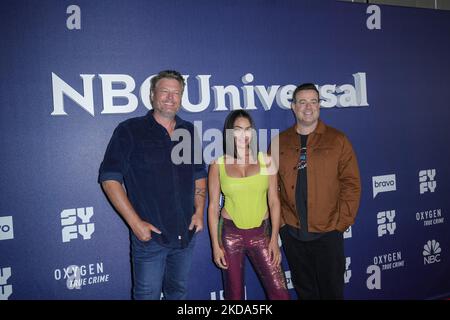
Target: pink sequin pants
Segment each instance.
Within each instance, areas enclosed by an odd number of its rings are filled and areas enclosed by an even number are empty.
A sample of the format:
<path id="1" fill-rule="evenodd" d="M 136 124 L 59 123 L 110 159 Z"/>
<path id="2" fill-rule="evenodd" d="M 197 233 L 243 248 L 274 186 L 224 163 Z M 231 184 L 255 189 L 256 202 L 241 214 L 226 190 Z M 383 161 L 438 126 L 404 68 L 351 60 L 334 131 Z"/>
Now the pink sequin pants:
<path id="1" fill-rule="evenodd" d="M 269 227 L 267 218 L 260 227 L 249 229 L 240 229 L 229 219 L 223 219 L 221 238 L 226 260 L 228 265 L 228 269 L 224 270 L 224 298 L 227 300 L 244 300 L 244 276 L 245 256 L 248 256 L 258 275 L 261 281 L 269 300 L 289 300 L 289 296 L 283 271 L 281 265 L 275 265 L 270 262 L 268 246 L 270 240 L 269 231 Z"/>

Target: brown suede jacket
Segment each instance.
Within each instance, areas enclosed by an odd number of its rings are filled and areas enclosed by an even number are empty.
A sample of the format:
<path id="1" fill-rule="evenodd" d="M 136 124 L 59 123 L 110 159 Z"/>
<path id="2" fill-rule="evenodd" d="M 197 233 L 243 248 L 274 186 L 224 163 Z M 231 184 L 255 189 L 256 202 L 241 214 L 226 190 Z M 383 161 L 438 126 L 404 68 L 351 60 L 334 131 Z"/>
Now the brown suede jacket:
<path id="1" fill-rule="evenodd" d="M 309 136 L 307 142 L 307 155 L 308 231 L 313 232 L 326 232 L 336 230 L 343 232 L 353 224 L 358 210 L 361 191 L 360 177 L 357 159 L 350 142 L 343 133 L 324 124 L 320 119 L 317 127 Z M 285 223 L 300 229 L 296 206 L 297 164 L 300 152 L 300 142 L 295 125 L 280 134 L 272 143 L 271 153 L 274 160 L 279 167 L 278 178 L 281 206 L 281 226 Z M 277 153 L 276 147 L 279 142 L 279 149 Z"/>

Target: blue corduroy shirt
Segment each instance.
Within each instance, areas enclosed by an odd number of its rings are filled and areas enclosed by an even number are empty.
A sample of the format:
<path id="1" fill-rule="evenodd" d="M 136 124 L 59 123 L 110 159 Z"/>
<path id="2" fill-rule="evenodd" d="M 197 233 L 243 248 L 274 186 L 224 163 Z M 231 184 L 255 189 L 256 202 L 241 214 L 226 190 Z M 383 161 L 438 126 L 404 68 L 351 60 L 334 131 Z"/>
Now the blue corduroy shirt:
<path id="1" fill-rule="evenodd" d="M 183 120 L 177 116 L 175 129 L 186 129 L 190 134 L 190 142 L 180 141 L 183 145 L 191 147 L 189 163 L 174 164 L 171 158 L 172 149 L 180 142 L 172 141 L 166 129 L 155 121 L 151 110 L 145 116 L 128 119 L 117 126 L 109 143 L 99 170 L 99 182 L 110 180 L 115 180 L 125 185 L 128 197 L 134 208 L 141 218 L 157 227 L 163 233 L 159 234 L 153 232 L 151 241 L 156 240 L 160 245 L 173 248 L 185 248 L 191 240 L 195 230 L 189 231 L 188 228 L 195 210 L 194 202 L 195 180 L 208 176 L 201 156 L 199 163 L 194 163 L 194 145 L 201 147 L 201 142 L 194 142 L 198 137 L 195 132 L 193 124 Z"/>

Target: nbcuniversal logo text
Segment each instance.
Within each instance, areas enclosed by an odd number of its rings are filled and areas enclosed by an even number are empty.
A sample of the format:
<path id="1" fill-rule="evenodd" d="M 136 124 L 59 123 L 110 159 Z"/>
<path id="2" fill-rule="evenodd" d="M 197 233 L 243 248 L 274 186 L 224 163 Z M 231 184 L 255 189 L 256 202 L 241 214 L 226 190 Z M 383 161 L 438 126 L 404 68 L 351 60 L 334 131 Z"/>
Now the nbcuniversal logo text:
<path id="1" fill-rule="evenodd" d="M 253 73 L 246 73 L 241 79 L 242 85 L 217 85 L 211 86 L 210 80 L 212 75 L 208 74 L 195 76 L 197 82 L 199 101 L 195 103 L 191 102 L 189 92 L 194 84 L 190 75 L 184 75 L 186 86 L 182 98 L 182 108 L 186 111 L 195 113 L 204 111 L 213 104 L 213 111 L 225 111 L 241 109 L 250 110 L 257 110 L 257 104 L 262 106 L 265 111 L 269 111 L 275 102 L 282 109 L 290 109 L 290 101 L 296 86 L 292 84 L 284 85 L 253 85 L 254 77 Z M 121 114 L 134 112 L 138 106 L 138 97 L 134 92 L 136 85 L 135 80 L 128 74 L 99 74 L 102 91 L 103 109 L 100 114 Z M 367 95 L 366 72 L 353 73 L 354 84 L 325 84 L 318 87 L 322 99 L 321 108 L 344 107 L 369 107 Z M 94 103 L 94 82 L 95 74 L 79 74 L 82 80 L 83 90 L 79 92 L 56 74 L 52 72 L 53 109 L 51 116 L 67 115 L 64 104 L 64 96 L 69 98 L 92 116 L 95 116 Z M 139 97 L 146 108 L 151 110 L 152 106 L 149 98 L 150 94 L 150 81 L 156 75 L 152 75 L 143 81 L 139 90 Z M 117 104 L 117 100 L 123 102 L 123 104 Z"/>

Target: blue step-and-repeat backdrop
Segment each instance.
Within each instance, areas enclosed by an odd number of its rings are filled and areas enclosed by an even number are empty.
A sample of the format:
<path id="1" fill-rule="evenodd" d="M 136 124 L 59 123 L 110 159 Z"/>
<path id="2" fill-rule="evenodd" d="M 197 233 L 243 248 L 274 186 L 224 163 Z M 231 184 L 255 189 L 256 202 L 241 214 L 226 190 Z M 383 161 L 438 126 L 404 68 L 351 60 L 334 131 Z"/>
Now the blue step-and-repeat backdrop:
<path id="1" fill-rule="evenodd" d="M 195 123 L 203 138 L 204 158 L 208 164 L 215 156 L 214 138 L 229 111 L 242 108 L 250 111 L 259 129 L 268 129 L 267 136 L 294 124 L 289 99 L 293 88 L 304 81 L 318 84 L 323 99 L 321 115 L 325 122 L 345 132 L 353 143 L 360 164 L 363 192 L 357 222 L 345 232 L 346 259 L 345 294 L 346 299 L 435 299 L 450 295 L 449 169 L 450 157 L 450 12 L 331 1 L 269 0 L 188 0 L 184 1 L 110 0 L 45 1 L 7 0 L 0 4 L 1 65 L 0 106 L 0 299 L 131 299 L 130 251 L 128 228 L 109 203 L 97 182 L 98 170 L 108 142 L 116 125 L 127 118 L 144 115 L 151 107 L 148 97 L 150 78 L 162 69 L 178 69 L 187 80 L 180 116 Z M 189 299 L 223 299 L 221 272 L 212 264 L 209 234 L 205 230 L 198 236 L 189 286 Z M 251 266 L 247 262 L 246 279 L 246 299 L 265 299 L 264 293 Z M 283 264 L 294 297 L 288 265 L 284 259 Z"/>

